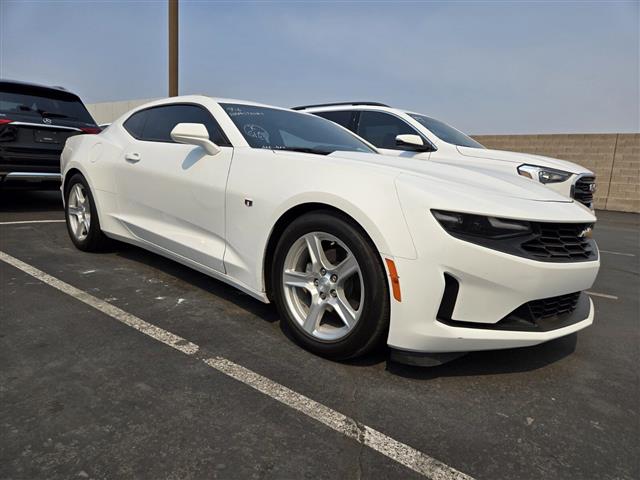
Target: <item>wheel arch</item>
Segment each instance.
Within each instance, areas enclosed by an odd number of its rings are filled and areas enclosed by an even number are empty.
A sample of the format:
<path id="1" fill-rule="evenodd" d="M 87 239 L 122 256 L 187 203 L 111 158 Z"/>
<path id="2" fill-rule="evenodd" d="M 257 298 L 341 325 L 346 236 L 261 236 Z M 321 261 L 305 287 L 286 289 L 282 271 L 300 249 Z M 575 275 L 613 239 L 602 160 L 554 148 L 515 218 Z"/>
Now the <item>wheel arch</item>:
<path id="1" fill-rule="evenodd" d="M 74 175 L 79 174 L 83 176 L 86 180 L 86 177 L 80 169 L 76 167 L 72 167 L 66 171 L 64 177 L 62 186 L 63 202 L 66 202 L 66 196 L 69 183 L 70 180 Z"/>
<path id="2" fill-rule="evenodd" d="M 66 206 L 69 181 L 77 174 L 81 175 L 87 183 L 91 191 L 99 221 L 101 221 L 102 211 L 100 207 L 101 204 L 97 190 L 94 186 L 93 183 L 82 167 L 76 162 L 71 165 L 64 171 L 61 187 L 61 194 L 63 202 L 63 206 Z"/>
<path id="3" fill-rule="evenodd" d="M 344 210 L 328 203 L 320 202 L 307 202 L 295 205 L 283 212 L 275 223 L 270 233 L 265 247 L 262 264 L 262 275 L 263 283 L 267 297 L 271 300 L 272 294 L 271 276 L 269 273 L 272 268 L 275 250 L 279 239 L 286 228 L 292 221 L 304 215 L 312 212 L 323 211 L 332 213 L 345 219 L 361 230 L 366 239 L 369 241 L 376 251 L 381 252 L 385 251 L 386 243 L 380 238 L 380 233 L 376 231 L 373 236 L 370 233 L 355 216 Z M 381 266 L 386 272 L 386 269 L 380 257 L 378 257 Z M 377 237 L 374 241 L 373 237 Z"/>

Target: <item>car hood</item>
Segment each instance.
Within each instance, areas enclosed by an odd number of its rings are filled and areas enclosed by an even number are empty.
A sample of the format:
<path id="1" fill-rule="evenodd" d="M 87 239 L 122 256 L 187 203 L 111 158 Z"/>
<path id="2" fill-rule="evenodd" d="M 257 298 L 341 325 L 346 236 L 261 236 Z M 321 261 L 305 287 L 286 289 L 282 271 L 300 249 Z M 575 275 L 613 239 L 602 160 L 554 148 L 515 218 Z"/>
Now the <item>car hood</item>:
<path id="1" fill-rule="evenodd" d="M 529 164 L 548 167 L 576 174 L 593 173 L 577 164 L 567 161 L 538 155 L 507 151 L 456 146 L 456 150 L 463 156 L 469 157 L 502 161 L 518 164 Z"/>
<path id="2" fill-rule="evenodd" d="M 569 203 L 573 201 L 542 185 L 514 174 L 498 172 L 480 167 L 460 166 L 431 162 L 421 162 L 414 159 L 366 153 L 337 151 L 332 153 L 329 157 L 337 157 L 364 162 L 368 164 L 382 166 L 394 169 L 401 173 L 406 173 L 425 177 L 431 181 L 437 182 L 440 186 L 447 185 L 454 191 L 461 189 L 468 191 L 472 189 L 483 195 L 487 195 L 516 198 L 536 201 Z"/>

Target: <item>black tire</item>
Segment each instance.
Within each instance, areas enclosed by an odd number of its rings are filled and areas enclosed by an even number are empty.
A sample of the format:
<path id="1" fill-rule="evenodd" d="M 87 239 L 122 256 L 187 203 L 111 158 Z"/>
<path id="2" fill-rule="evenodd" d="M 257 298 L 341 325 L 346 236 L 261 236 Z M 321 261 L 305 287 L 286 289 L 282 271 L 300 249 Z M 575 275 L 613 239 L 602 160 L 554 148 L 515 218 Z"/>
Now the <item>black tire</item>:
<path id="1" fill-rule="evenodd" d="M 97 252 L 105 250 L 110 245 L 110 240 L 104 234 L 101 229 L 94 198 L 86 180 L 80 173 L 75 173 L 67 183 L 65 189 L 65 214 L 67 229 L 70 239 L 79 250 L 90 252 Z M 73 188 L 76 184 L 80 184 L 84 191 L 89 202 L 89 208 L 91 216 L 90 226 L 85 238 L 80 239 L 74 234 L 69 213 L 70 199 L 70 194 Z"/>
<path id="2" fill-rule="evenodd" d="M 293 221 L 284 231 L 278 241 L 270 274 L 273 296 L 281 318 L 297 342 L 306 349 L 318 355 L 335 360 L 344 360 L 364 355 L 380 345 L 388 333 L 390 310 L 389 290 L 385 272 L 379 253 L 364 231 L 348 217 L 329 211 L 315 211 L 304 215 Z M 298 239 L 311 232 L 325 232 L 336 237 L 348 247 L 358 262 L 365 291 L 365 299 L 359 319 L 351 331 L 344 337 L 333 341 L 321 340 L 307 333 L 290 313 L 285 296 L 285 289 L 282 279 L 286 258 L 289 250 Z"/>

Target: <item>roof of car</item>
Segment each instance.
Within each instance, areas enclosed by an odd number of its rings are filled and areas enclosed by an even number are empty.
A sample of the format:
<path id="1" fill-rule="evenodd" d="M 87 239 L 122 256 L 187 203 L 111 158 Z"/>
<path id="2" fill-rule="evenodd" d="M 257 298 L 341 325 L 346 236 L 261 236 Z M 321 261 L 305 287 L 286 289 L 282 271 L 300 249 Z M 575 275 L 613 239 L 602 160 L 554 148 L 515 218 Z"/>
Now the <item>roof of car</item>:
<path id="1" fill-rule="evenodd" d="M 301 111 L 310 113 L 319 112 L 339 111 L 359 109 L 368 110 L 373 110 L 392 111 L 399 112 L 410 115 L 415 115 L 426 116 L 422 113 L 395 107 L 375 102 L 343 102 L 337 103 L 317 105 L 312 105 L 304 107 L 296 107 L 292 109 L 297 110 L 301 109 Z"/>
<path id="2" fill-rule="evenodd" d="M 389 105 L 377 102 L 363 101 L 352 101 L 348 102 L 339 102 L 320 104 L 309 105 L 292 107 L 291 110 L 304 110 L 308 109 L 325 107 L 344 106 L 371 106 L 386 107 L 390 108 Z"/>
<path id="3" fill-rule="evenodd" d="M 183 95 L 154 100 L 138 106 L 135 110 L 141 110 L 152 107 L 166 104 L 186 102 L 195 102 L 212 101 L 221 104 L 236 104 L 254 106 L 276 109 L 283 110 L 288 110 L 290 109 L 251 101 L 227 98 L 208 96 L 210 95 L 196 94 L 194 95 Z"/>
<path id="4" fill-rule="evenodd" d="M 30 87 L 34 87 L 59 91 L 69 93 L 73 93 L 63 87 L 59 86 L 53 86 L 45 85 L 29 82 L 20 81 L 5 79 L 0 79 L 0 84 L 10 84 L 20 86 Z"/>

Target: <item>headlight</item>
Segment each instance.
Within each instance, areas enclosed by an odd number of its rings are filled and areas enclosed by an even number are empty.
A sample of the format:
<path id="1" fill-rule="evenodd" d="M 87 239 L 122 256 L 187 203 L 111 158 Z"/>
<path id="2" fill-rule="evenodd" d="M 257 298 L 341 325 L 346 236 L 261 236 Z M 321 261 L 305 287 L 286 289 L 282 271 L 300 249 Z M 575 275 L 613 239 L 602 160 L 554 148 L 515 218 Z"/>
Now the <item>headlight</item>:
<path id="1" fill-rule="evenodd" d="M 467 236 L 480 237 L 492 239 L 499 239 L 530 234 L 532 231 L 530 222 L 470 214 L 438 210 L 432 210 L 432 214 L 446 231 L 457 236 Z"/>
<path id="2" fill-rule="evenodd" d="M 563 182 L 570 178 L 572 173 L 539 166 L 525 164 L 518 167 L 518 173 L 522 176 L 538 181 L 544 184 Z"/>

